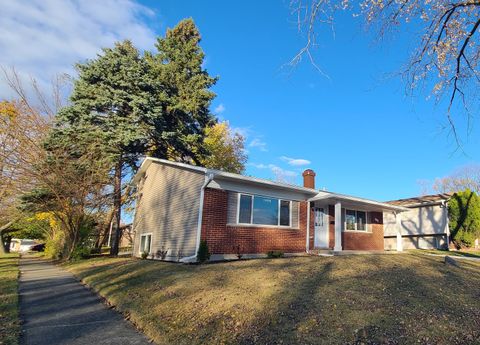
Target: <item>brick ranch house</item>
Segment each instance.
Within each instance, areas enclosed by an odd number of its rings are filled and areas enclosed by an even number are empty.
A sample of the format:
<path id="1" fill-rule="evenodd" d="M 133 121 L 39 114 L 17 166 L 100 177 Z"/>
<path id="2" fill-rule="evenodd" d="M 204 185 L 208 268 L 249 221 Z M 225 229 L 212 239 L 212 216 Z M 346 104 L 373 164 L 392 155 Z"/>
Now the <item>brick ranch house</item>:
<path id="1" fill-rule="evenodd" d="M 337 252 L 351 250 L 384 251 L 384 214 L 391 214 L 400 230 L 402 212 L 408 211 L 406 207 L 345 195 L 315 189 L 315 173 L 311 170 L 305 170 L 303 187 L 235 174 L 154 158 L 146 158 L 133 180 L 138 193 L 133 225 L 134 239 L 134 256 L 140 256 L 142 252 L 155 253 L 159 250 L 167 251 L 166 260 L 195 261 L 200 242 L 206 239 L 213 260 L 235 258 L 238 250 L 246 257 L 264 256 L 268 251 L 277 250 L 290 255 L 324 249 Z M 403 251 L 401 234 L 399 230 L 396 250 Z"/>

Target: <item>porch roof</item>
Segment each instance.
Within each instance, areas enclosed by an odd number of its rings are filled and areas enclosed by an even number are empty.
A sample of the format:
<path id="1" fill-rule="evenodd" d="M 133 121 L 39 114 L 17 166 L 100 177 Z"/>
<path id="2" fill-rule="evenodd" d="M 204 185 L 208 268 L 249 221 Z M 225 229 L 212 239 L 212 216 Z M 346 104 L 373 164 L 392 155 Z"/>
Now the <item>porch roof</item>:
<path id="1" fill-rule="evenodd" d="M 307 200 L 311 202 L 320 201 L 332 202 L 331 203 L 341 202 L 342 206 L 349 207 L 356 207 L 360 206 L 370 211 L 386 211 L 405 212 L 410 210 L 405 207 L 390 204 L 362 198 L 341 194 L 323 191 L 311 198 Z"/>

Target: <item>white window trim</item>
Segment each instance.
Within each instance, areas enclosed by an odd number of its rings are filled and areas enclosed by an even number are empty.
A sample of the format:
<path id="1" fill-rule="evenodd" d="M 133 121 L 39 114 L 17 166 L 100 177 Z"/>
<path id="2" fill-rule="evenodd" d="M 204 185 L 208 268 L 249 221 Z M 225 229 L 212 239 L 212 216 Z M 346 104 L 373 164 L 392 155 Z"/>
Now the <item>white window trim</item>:
<path id="1" fill-rule="evenodd" d="M 239 225 L 251 227 L 262 227 L 283 228 L 292 228 L 292 200 L 290 200 L 262 195 L 258 195 L 246 193 L 238 193 L 237 200 L 237 205 L 236 224 Z M 277 225 L 265 224 L 254 224 L 253 222 L 254 200 L 255 196 L 266 198 L 277 199 L 278 203 L 278 209 L 277 218 L 278 220 Z M 251 197 L 251 212 L 250 223 L 240 223 L 240 203 L 242 195 L 249 196 Z M 289 202 L 289 225 L 280 225 L 281 201 L 285 201 Z"/>
<path id="2" fill-rule="evenodd" d="M 150 247 L 148 253 L 150 254 L 152 250 L 153 234 L 153 233 L 149 232 L 151 233 L 143 233 L 140 235 L 139 250 L 139 254 L 142 254 L 144 251 L 142 247 L 141 249 L 142 237 L 151 236 L 150 241 Z"/>
<path id="3" fill-rule="evenodd" d="M 345 220 L 343 223 L 343 227 L 342 231 L 345 232 L 366 233 L 371 233 L 371 229 L 369 221 L 370 212 L 366 210 L 360 209 L 343 208 L 343 217 Z M 357 221 L 353 224 L 355 225 L 355 230 L 348 229 L 347 231 L 346 222 L 346 214 L 347 210 L 350 211 L 354 211 L 356 220 L 357 220 L 357 216 L 357 212 L 364 212 L 366 216 L 365 230 L 358 230 L 357 227 Z"/>

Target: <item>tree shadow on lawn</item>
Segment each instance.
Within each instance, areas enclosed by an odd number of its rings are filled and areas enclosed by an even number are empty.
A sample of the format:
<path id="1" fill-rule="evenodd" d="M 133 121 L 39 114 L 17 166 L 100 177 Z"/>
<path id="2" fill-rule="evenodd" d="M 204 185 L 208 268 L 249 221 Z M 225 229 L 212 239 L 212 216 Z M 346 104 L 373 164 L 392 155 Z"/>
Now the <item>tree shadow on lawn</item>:
<path id="1" fill-rule="evenodd" d="M 382 344 L 413 343 L 418 341 L 422 343 L 457 344 L 471 343 L 479 339 L 478 323 L 479 313 L 472 308 L 466 313 L 466 303 L 478 303 L 475 294 L 465 291 L 459 300 L 454 298 L 445 299 L 444 292 L 460 288 L 471 289 L 471 280 L 458 272 L 453 272 L 438 261 L 420 262 L 419 258 L 411 261 L 411 267 L 396 265 L 393 259 L 376 256 L 370 256 L 362 258 L 335 258 L 334 262 L 327 263 L 323 269 L 297 276 L 295 282 L 286 286 L 284 290 L 269 300 L 264 306 L 275 305 L 265 314 L 256 316 L 251 322 L 246 332 L 237 339 L 240 344 L 272 343 L 299 344 L 314 344 L 363 343 Z M 356 274 L 349 270 L 343 275 L 337 274 L 339 270 L 344 270 L 345 265 L 365 265 L 369 268 Z M 438 269 L 442 271 L 438 276 L 433 277 L 417 271 L 425 265 L 430 269 Z"/>
<path id="2" fill-rule="evenodd" d="M 382 343 L 387 344 L 423 342 L 444 344 L 461 343 L 472 343 L 472 339 L 478 339 L 479 298 L 477 286 L 480 279 L 480 270 L 469 272 L 443 265 L 439 258 L 411 255 L 369 256 L 322 258 L 317 257 L 243 261 L 212 265 L 190 266 L 159 262 L 131 261 L 114 266 L 86 267 L 80 274 L 87 282 L 95 280 L 94 288 L 123 310 L 131 313 L 133 321 L 144 328 L 147 333 L 159 343 L 189 344 L 196 343 L 271 344 L 279 343 L 292 344 Z"/>

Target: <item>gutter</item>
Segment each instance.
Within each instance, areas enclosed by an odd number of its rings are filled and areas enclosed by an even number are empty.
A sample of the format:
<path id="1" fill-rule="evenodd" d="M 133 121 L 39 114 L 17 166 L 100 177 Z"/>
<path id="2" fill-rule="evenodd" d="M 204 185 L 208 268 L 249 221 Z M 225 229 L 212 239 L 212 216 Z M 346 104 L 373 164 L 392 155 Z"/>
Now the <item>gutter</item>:
<path id="1" fill-rule="evenodd" d="M 196 262 L 200 244 L 201 238 L 201 233 L 203 216 L 204 200 L 205 189 L 212 180 L 214 179 L 215 175 L 212 171 L 207 171 L 207 174 L 205 176 L 205 181 L 201 188 L 200 193 L 199 213 L 198 218 L 197 229 L 196 244 L 195 255 L 191 256 L 180 259 L 180 262 L 188 263 L 191 262 Z"/>

